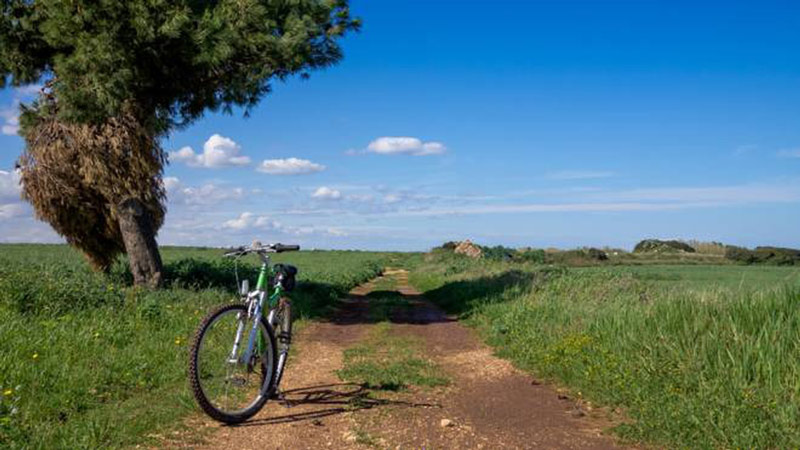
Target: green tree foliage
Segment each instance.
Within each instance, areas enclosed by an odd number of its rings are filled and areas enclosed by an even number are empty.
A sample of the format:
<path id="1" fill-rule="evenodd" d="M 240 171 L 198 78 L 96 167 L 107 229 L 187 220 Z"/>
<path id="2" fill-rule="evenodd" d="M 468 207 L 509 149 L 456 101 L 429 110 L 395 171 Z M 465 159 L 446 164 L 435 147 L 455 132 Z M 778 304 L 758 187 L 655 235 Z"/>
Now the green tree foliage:
<path id="1" fill-rule="evenodd" d="M 335 64 L 343 55 L 337 40 L 360 25 L 350 15 L 347 0 L 3 0 L 0 10 L 0 87 L 44 82 L 42 94 L 32 105 L 22 107 L 21 127 L 27 146 L 21 162 L 24 197 L 31 200 L 38 217 L 47 221 L 71 243 L 84 251 L 96 267 L 105 267 L 124 248 L 130 256 L 133 273 L 151 277 L 161 266 L 154 237 L 163 220 L 163 190 L 160 184 L 165 159 L 157 138 L 176 127 L 186 126 L 203 115 L 206 110 L 231 112 L 234 107 L 243 107 L 246 113 L 271 91 L 273 82 L 295 75 L 308 76 L 309 71 Z M 65 192 L 76 193 L 69 200 Z M 121 137 L 113 130 L 124 130 Z"/>
<path id="2" fill-rule="evenodd" d="M 308 75 L 308 71 L 336 63 L 343 56 L 336 39 L 359 26 L 359 22 L 351 18 L 346 0 L 220 0 L 216 1 L 132 0 L 123 1 L 105 0 L 4 0 L 0 25 L 0 72 L 15 85 L 34 83 L 48 77 L 53 78 L 52 91 L 58 103 L 58 118 L 70 122 L 101 122 L 119 115 L 127 104 L 133 104 L 161 133 L 176 125 L 185 125 L 200 117 L 208 109 L 229 111 L 234 106 L 252 107 L 270 90 L 274 79 L 282 80 L 293 74 Z"/>

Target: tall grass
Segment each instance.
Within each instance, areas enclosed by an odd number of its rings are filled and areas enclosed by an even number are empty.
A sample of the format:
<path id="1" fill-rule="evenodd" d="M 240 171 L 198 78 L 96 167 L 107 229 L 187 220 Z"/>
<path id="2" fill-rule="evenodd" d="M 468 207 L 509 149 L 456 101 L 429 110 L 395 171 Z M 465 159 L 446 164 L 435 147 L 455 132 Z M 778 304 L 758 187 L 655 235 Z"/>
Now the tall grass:
<path id="1" fill-rule="evenodd" d="M 574 270 L 562 273 L 530 267 L 511 272 L 508 267 L 471 267 L 457 274 L 446 275 L 435 267 L 421 268 L 411 279 L 428 289 L 428 296 L 478 327 L 500 354 L 539 376 L 558 381 L 588 399 L 626 411 L 631 421 L 615 429 L 623 437 L 673 448 L 800 448 L 800 285 L 741 289 L 730 285 L 687 289 L 676 283 L 669 285 L 648 281 L 624 271 Z"/>
<path id="2" fill-rule="evenodd" d="M 703 254 L 716 255 L 714 256 L 724 257 L 726 252 L 726 246 L 719 242 L 712 242 L 693 240 L 689 240 L 687 243 L 698 253 Z"/>
<path id="3" fill-rule="evenodd" d="M 220 259 L 218 250 L 174 248 L 163 249 L 167 288 L 153 292 L 130 287 L 130 275 L 122 261 L 108 275 L 91 273 L 79 255 L 63 246 L 0 245 L 0 440 L 0 448 L 116 448 L 143 442 L 165 428 L 175 427 L 185 415 L 196 410 L 185 381 L 187 344 L 197 324 L 211 306 L 237 299 L 233 263 Z M 362 252 L 304 252 L 280 255 L 276 260 L 294 263 L 300 270 L 298 286 L 292 296 L 300 317 L 310 318 L 324 315 L 335 299 L 357 284 L 377 275 L 388 255 Z M 252 275 L 257 264 L 254 258 L 242 263 L 239 276 Z"/>

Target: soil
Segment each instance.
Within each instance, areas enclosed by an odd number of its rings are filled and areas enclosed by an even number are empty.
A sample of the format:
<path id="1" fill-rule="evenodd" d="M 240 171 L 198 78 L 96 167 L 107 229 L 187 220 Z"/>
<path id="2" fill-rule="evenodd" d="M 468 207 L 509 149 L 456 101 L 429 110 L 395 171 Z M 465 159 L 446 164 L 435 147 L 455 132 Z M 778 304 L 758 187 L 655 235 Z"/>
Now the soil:
<path id="1" fill-rule="evenodd" d="M 427 301 L 408 284 L 407 272 L 400 270 L 388 270 L 383 274 L 396 280 L 396 288 L 411 305 L 390 315 L 392 333 L 417 337 L 424 345 L 427 357 L 439 365 L 451 382 L 445 387 L 427 388 L 414 387 L 396 392 L 374 391 L 356 384 L 342 382 L 335 372 L 342 367 L 344 350 L 358 342 L 376 324 L 369 319 L 369 293 L 380 280 L 375 280 L 353 290 L 330 321 L 310 323 L 293 338 L 294 345 L 283 383 L 284 400 L 270 402 L 252 419 L 238 426 L 224 426 L 201 416 L 192 418 L 189 424 L 192 429 L 205 428 L 207 437 L 202 444 L 175 436 L 163 445 L 169 447 L 221 449 L 317 449 L 321 448 L 456 449 L 476 448 L 551 449 L 604 449 L 625 448 L 604 431 L 615 424 L 608 412 L 571 398 L 552 386 L 540 383 L 493 354 L 474 333 Z"/>

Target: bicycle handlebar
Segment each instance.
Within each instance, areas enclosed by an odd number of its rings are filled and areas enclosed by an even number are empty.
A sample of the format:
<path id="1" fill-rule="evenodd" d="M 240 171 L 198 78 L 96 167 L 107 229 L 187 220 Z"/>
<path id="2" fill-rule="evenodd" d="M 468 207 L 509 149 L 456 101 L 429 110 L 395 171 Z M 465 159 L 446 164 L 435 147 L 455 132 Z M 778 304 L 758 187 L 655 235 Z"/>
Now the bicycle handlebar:
<path id="1" fill-rule="evenodd" d="M 266 253 L 280 253 L 290 251 L 300 251 L 300 245 L 285 245 L 280 243 L 263 245 L 257 241 L 249 246 L 242 246 L 228 249 L 223 255 L 225 257 L 232 257 L 243 256 L 252 253 L 257 253 L 261 254 Z"/>

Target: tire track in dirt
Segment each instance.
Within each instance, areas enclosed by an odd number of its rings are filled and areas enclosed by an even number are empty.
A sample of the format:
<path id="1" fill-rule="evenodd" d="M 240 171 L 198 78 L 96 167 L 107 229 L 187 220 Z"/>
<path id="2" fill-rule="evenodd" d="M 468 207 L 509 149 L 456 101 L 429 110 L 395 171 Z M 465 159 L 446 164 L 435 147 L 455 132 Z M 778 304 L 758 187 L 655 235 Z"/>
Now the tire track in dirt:
<path id="1" fill-rule="evenodd" d="M 426 300 L 409 284 L 406 270 L 387 271 L 386 276 L 394 276 L 398 283 L 397 289 L 412 303 L 412 307 L 404 310 L 395 319 L 397 332 L 420 337 L 427 343 L 428 354 L 453 378 L 454 389 L 443 400 L 443 414 L 449 414 L 448 419 L 473 433 L 486 448 L 604 449 L 623 448 L 612 439 L 601 431 L 612 425 L 602 414 L 592 413 L 565 396 L 559 394 L 550 386 L 541 385 L 526 374 L 514 368 L 508 361 L 495 357 L 490 348 L 481 342 L 473 332 L 454 320 L 449 319 L 441 310 Z M 455 448 L 444 442 L 441 448 Z"/>
<path id="2" fill-rule="evenodd" d="M 285 402 L 271 401 L 252 420 L 237 426 L 225 426 L 204 418 L 192 418 L 190 427 L 212 430 L 205 444 L 198 445 L 179 438 L 163 444 L 168 447 L 223 449 L 411 448 L 439 449 L 490 448 L 601 449 L 618 448 L 613 439 L 600 433 L 611 424 L 592 414 L 576 417 L 575 402 L 558 395 L 551 387 L 539 385 L 505 361 L 498 358 L 465 327 L 447 316 L 408 285 L 407 271 L 387 270 L 384 276 L 393 278 L 409 306 L 395 311 L 390 315 L 392 334 L 416 336 L 424 343 L 428 357 L 441 367 L 452 380 L 449 386 L 436 388 L 410 388 L 397 392 L 372 391 L 355 384 L 341 382 L 335 371 L 342 368 L 344 350 L 359 342 L 371 327 L 368 295 L 380 278 L 353 290 L 330 321 L 314 322 L 303 328 L 293 340 L 295 346 L 284 379 Z"/>

